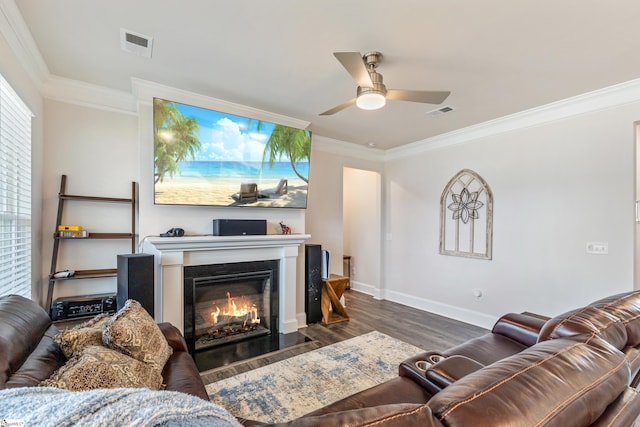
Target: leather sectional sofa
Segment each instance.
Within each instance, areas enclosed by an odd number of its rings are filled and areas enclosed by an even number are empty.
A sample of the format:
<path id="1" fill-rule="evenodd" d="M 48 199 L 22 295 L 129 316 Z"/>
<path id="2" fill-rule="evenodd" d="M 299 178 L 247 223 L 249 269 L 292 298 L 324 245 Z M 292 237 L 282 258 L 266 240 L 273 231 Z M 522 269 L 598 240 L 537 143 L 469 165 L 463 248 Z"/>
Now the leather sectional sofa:
<path id="1" fill-rule="evenodd" d="M 640 397 L 637 389 L 640 365 L 640 292 L 631 292 L 612 296 L 550 319 L 530 313 L 508 314 L 498 320 L 490 333 L 441 352 L 424 352 L 400 363 L 399 377 L 329 405 L 281 426 L 365 426 L 382 425 L 390 427 L 425 426 L 471 426 L 475 427 L 518 426 L 633 426 L 640 413 Z M 244 425 L 269 425 L 244 419 Z"/>
<path id="2" fill-rule="evenodd" d="M 15 295 L 0 297 L 0 389 L 19 387 L 36 386 L 68 361 L 60 347 L 53 339 L 59 330 L 52 322 L 45 310 L 31 300 Z M 166 390 L 178 391 L 190 394 L 208 400 L 208 396 L 195 364 L 188 352 L 186 344 L 180 332 L 173 326 L 167 323 L 162 323 L 158 325 L 173 352 L 162 369 L 162 381 Z"/>
<path id="3" fill-rule="evenodd" d="M 424 352 L 401 363 L 398 377 L 329 405 L 281 426 L 386 426 L 390 427 L 431 426 L 559 426 L 633 426 L 640 413 L 640 398 L 637 389 L 640 366 L 640 292 L 631 292 L 610 297 L 550 319 L 530 313 L 508 314 L 498 320 L 490 333 L 441 352 Z M 21 297 L 0 297 L 0 389 L 36 385 L 66 361 L 53 338 L 57 330 L 41 307 Z M 207 399 L 206 391 L 180 334 L 171 325 L 163 324 L 161 329 L 173 349 L 173 353 L 161 372 L 168 390 L 181 391 Z M 245 425 L 269 425 L 251 420 L 239 420 Z"/>

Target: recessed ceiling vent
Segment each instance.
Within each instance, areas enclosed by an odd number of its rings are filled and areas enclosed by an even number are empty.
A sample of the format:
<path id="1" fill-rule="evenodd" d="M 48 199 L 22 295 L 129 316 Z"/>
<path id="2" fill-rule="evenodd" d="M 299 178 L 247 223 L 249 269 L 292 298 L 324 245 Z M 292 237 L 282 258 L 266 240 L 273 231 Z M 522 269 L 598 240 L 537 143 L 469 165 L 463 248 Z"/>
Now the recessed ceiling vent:
<path id="1" fill-rule="evenodd" d="M 153 38 L 148 36 L 121 28 L 120 33 L 121 49 L 127 52 L 135 54 L 147 58 L 151 58 L 153 41 Z"/>
<path id="2" fill-rule="evenodd" d="M 431 111 L 427 112 L 426 114 L 430 116 L 438 116 L 447 113 L 449 113 L 455 110 L 452 106 L 446 105 L 448 106 L 443 106 Z"/>

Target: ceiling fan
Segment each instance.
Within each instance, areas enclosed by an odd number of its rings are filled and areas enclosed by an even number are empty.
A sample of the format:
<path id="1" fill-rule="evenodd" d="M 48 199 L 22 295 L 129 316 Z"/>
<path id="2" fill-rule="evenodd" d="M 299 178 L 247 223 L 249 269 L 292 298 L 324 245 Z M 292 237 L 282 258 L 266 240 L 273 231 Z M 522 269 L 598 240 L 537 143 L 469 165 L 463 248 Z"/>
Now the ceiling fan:
<path id="1" fill-rule="evenodd" d="M 359 108 L 367 110 L 375 110 L 383 107 L 387 100 L 396 100 L 435 104 L 441 104 L 450 95 L 450 91 L 423 91 L 392 89 L 387 89 L 383 82 L 383 76 L 375 71 L 382 57 L 380 52 L 373 51 L 362 55 L 358 52 L 334 52 L 334 55 L 343 66 L 351 75 L 358 84 L 356 97 L 348 101 L 322 113 L 319 115 L 332 115 L 356 103 Z"/>

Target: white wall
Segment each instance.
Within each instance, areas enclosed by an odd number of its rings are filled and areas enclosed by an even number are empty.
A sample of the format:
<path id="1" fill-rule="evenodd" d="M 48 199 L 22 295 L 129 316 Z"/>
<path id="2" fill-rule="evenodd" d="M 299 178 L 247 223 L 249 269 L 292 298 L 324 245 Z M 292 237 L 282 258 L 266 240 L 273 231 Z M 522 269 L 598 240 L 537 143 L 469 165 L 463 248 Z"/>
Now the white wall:
<path id="1" fill-rule="evenodd" d="M 44 155 L 47 160 L 42 168 L 43 188 L 43 211 L 42 286 L 46 289 L 52 254 L 61 175 L 67 174 L 66 194 L 129 198 L 133 181 L 139 181 L 138 119 L 135 115 L 109 111 L 50 100 L 45 101 L 46 120 L 44 125 L 46 129 Z M 93 269 L 116 268 L 118 253 L 130 253 L 130 240 L 85 240 L 71 241 L 65 240 L 60 245 L 57 270 L 70 269 Z M 131 228 L 131 215 L 130 206 L 125 204 L 65 201 L 62 220 L 63 224 L 80 225 L 90 232 L 129 232 Z M 53 299 L 63 296 L 116 292 L 115 278 L 57 282 Z"/>
<path id="2" fill-rule="evenodd" d="M 343 259 L 345 233 L 350 233 L 344 227 L 343 214 L 344 210 L 343 201 L 344 197 L 343 172 L 344 168 L 350 168 L 377 173 L 381 173 L 384 166 L 379 150 L 366 149 L 341 142 L 322 137 L 316 136 L 312 148 L 310 193 L 308 208 L 306 212 L 306 232 L 311 235 L 310 243 L 321 244 L 323 248 L 331 251 L 330 273 L 337 274 L 343 274 Z M 363 280 L 360 284 L 362 290 L 375 295 L 379 294 L 379 279 L 383 267 L 380 262 L 380 257 L 374 256 L 357 256 L 352 253 L 357 272 L 362 272 L 361 276 L 355 277 L 354 281 Z M 367 253 L 371 253 L 371 247 Z"/>
<path id="3" fill-rule="evenodd" d="M 0 72 L 33 113 L 32 126 L 32 198 L 31 202 L 32 214 L 32 280 L 33 284 L 32 299 L 39 301 L 43 300 L 42 290 L 39 279 L 42 275 L 41 262 L 42 230 L 41 226 L 42 220 L 41 210 L 42 186 L 43 144 L 43 128 L 44 118 L 43 101 L 37 79 L 34 79 L 15 54 L 3 33 L 0 37 Z"/>
<path id="4" fill-rule="evenodd" d="M 554 315 L 608 295 L 633 289 L 634 121 L 640 117 L 640 104 L 636 103 L 593 113 L 580 115 L 536 126 L 476 139 L 467 144 L 434 150 L 388 161 L 386 167 L 387 206 L 386 231 L 393 236 L 386 246 L 386 298 L 489 327 L 498 315 L 511 311 L 530 311 Z M 463 168 L 473 169 L 487 181 L 494 194 L 493 261 L 439 255 L 439 197 L 450 178 Z M 609 242 L 609 255 L 588 255 L 584 249 L 587 242 Z M 472 289 L 481 289 L 484 296 L 478 300 L 473 297 Z"/>
<path id="5" fill-rule="evenodd" d="M 378 172 L 349 168 L 343 168 L 344 183 L 343 188 L 344 193 L 343 202 L 343 243 L 344 253 L 351 255 L 351 288 L 379 296 L 380 296 L 381 282 L 381 232 L 382 228 L 381 217 L 382 212 L 381 195 L 381 178 Z"/>

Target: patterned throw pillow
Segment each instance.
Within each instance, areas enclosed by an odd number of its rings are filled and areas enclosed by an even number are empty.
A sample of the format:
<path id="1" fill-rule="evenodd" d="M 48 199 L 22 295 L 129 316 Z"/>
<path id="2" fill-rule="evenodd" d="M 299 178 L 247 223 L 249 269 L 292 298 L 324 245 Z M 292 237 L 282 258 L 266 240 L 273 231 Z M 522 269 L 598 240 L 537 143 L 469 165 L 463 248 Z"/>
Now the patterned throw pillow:
<path id="1" fill-rule="evenodd" d="M 161 371 L 172 353 L 172 349 L 154 320 L 136 300 L 128 300 L 122 309 L 109 320 L 104 327 L 102 340 L 105 345 L 142 362 L 152 364 Z"/>
<path id="2" fill-rule="evenodd" d="M 101 314 L 88 321 L 70 329 L 64 330 L 60 332 L 54 337 L 54 341 L 60 346 L 65 356 L 69 359 L 75 354 L 81 351 L 86 345 L 103 345 L 102 335 L 104 326 L 109 320 L 111 316 L 107 314 Z"/>
<path id="3" fill-rule="evenodd" d="M 161 389 L 162 378 L 155 366 L 141 362 L 114 350 L 101 346 L 86 346 L 49 378 L 40 383 L 41 386 L 55 387 L 75 391 L 87 390 L 99 388 L 140 388 L 144 387 L 155 390 Z"/>

